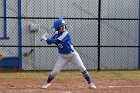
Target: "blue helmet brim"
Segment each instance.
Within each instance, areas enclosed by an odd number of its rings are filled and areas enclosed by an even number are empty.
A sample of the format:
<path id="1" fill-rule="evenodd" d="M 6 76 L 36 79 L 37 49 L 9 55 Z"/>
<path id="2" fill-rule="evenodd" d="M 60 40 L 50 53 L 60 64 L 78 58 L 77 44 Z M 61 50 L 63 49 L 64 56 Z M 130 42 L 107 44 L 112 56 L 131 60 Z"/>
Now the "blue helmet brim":
<path id="1" fill-rule="evenodd" d="M 51 26 L 50 31 L 51 33 L 52 29 L 55 29 L 54 24 L 53 26 Z M 58 18 L 63 20 L 64 19 L 64 15 L 63 15 Z M 57 20 L 58 20 L 58 19 L 57 18 Z"/>

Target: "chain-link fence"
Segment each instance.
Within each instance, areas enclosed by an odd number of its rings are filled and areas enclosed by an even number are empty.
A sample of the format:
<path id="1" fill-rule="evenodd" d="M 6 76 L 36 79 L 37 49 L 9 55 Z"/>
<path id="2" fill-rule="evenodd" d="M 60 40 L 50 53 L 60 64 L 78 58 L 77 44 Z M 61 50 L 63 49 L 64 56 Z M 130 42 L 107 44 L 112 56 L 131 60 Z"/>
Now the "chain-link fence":
<path id="1" fill-rule="evenodd" d="M 0 15 L 0 25 L 1 29 L 0 33 L 0 37 L 5 39 L 0 39 L 1 51 L 8 57 L 12 57 L 19 56 L 20 50 L 22 50 L 22 70 L 50 70 L 53 68 L 58 56 L 57 50 L 54 45 L 48 45 L 40 41 L 40 39 L 43 34 L 47 30 L 51 27 L 55 19 L 59 18 L 59 16 L 63 15 L 65 16 L 65 20 L 68 24 L 68 30 L 71 34 L 75 49 L 76 49 L 84 63 L 86 67 L 90 70 L 94 69 L 98 70 L 103 69 L 103 70 L 114 69 L 139 69 L 139 0 L 21 0 L 21 18 L 19 15 L 19 9 L 18 0 L 1 0 L 0 3 L 1 10 Z M 30 31 L 30 27 L 31 23 L 39 25 L 40 30 L 35 32 Z M 78 69 L 74 65 L 69 64 L 63 69 L 73 70 Z M 19 18 L 22 21 L 21 30 L 18 25 Z M 19 28 L 21 32 L 19 34 Z M 18 36 L 21 34 L 21 37 Z"/>

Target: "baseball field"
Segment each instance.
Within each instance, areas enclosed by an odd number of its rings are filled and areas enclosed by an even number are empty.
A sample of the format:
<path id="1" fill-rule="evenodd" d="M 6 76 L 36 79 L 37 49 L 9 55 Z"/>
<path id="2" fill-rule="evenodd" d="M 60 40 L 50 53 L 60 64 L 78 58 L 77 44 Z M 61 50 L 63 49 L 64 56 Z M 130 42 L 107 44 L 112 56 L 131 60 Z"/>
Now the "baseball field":
<path id="1" fill-rule="evenodd" d="M 89 71 L 89 73 L 91 77 L 97 88 L 93 90 L 89 89 L 86 82 L 79 71 L 64 71 L 60 72 L 58 76 L 52 81 L 52 85 L 47 89 L 42 89 L 40 88 L 43 83 L 47 78 L 48 75 L 50 71 L 32 71 L 8 72 L 0 72 L 0 93 L 140 93 L 140 71 L 136 70 L 128 70 L 124 71 L 124 70 L 122 71 L 99 71 L 101 72 L 95 71 Z"/>

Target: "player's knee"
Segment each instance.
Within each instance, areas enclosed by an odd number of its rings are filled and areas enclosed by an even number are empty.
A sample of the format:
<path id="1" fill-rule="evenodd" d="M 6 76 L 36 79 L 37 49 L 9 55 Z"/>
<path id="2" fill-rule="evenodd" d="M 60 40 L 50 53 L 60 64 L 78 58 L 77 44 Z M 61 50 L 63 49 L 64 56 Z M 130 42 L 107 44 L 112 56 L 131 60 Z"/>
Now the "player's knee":
<path id="1" fill-rule="evenodd" d="M 54 77 L 60 72 L 55 72 L 53 71 L 49 74 Z"/>
<path id="2" fill-rule="evenodd" d="M 79 70 L 82 72 L 86 70 L 85 66 L 79 66 Z"/>

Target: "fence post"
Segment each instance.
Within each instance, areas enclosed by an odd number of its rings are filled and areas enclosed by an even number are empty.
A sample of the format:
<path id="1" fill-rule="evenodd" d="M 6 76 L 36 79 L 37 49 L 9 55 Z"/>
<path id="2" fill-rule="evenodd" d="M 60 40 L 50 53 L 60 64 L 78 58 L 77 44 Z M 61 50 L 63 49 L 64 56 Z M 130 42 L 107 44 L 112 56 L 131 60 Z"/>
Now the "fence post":
<path id="1" fill-rule="evenodd" d="M 139 50 L 138 55 L 138 69 L 140 69 L 140 0 L 139 1 L 139 43 L 138 52 Z"/>
<path id="2" fill-rule="evenodd" d="M 22 68 L 22 28 L 21 15 L 21 0 L 18 0 L 18 44 L 19 48 L 18 46 L 18 51 L 19 63 L 18 61 L 19 65 L 18 63 L 18 69 L 21 70 Z"/>
<path id="3" fill-rule="evenodd" d="M 100 23 L 101 19 L 100 21 L 101 15 L 101 0 L 99 0 L 98 3 L 98 71 L 100 71 L 100 26 L 101 24 Z"/>

